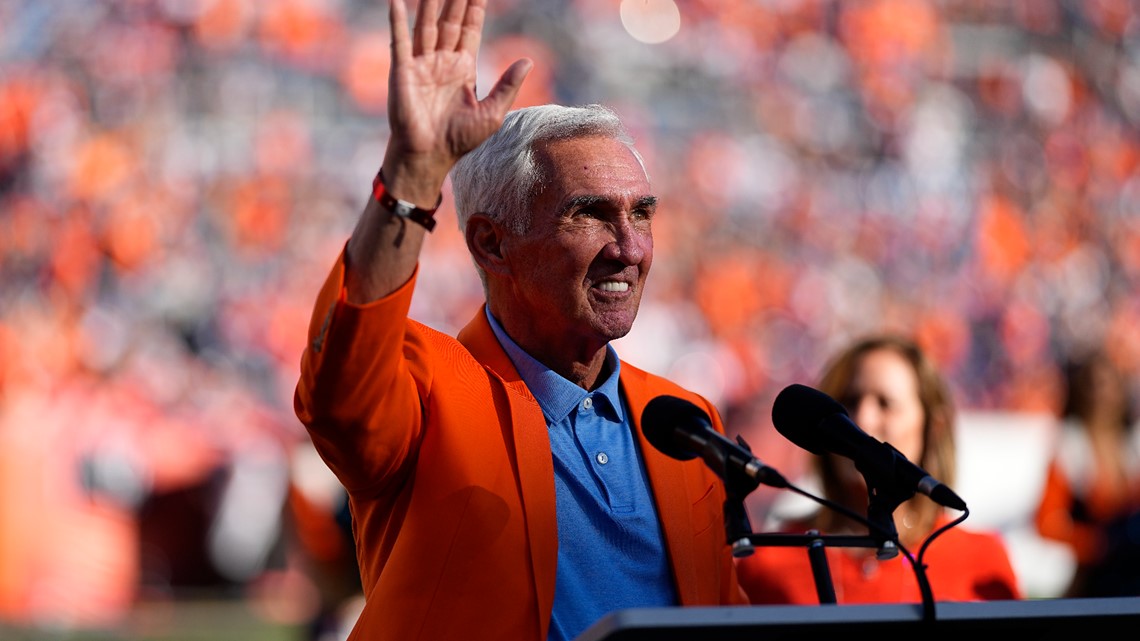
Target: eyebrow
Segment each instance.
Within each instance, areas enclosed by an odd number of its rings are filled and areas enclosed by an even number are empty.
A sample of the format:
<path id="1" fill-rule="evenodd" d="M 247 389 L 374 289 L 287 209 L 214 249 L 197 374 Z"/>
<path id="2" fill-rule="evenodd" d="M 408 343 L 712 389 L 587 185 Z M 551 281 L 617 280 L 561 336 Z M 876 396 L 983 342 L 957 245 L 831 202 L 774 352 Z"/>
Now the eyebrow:
<path id="1" fill-rule="evenodd" d="M 564 214 L 572 210 L 585 208 L 600 204 L 608 204 L 612 202 L 612 199 L 598 195 L 583 195 L 568 199 L 563 205 L 559 213 Z M 634 204 L 633 209 L 655 208 L 658 202 L 658 197 L 650 195 L 640 197 Z"/>

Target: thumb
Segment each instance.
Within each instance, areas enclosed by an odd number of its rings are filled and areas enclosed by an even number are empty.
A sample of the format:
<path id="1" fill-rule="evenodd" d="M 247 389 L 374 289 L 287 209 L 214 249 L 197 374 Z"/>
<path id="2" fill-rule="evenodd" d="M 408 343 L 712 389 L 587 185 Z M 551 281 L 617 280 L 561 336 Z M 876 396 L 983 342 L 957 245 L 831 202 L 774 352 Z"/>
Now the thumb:
<path id="1" fill-rule="evenodd" d="M 516 61 L 502 74 L 488 94 L 482 101 L 496 113 L 505 113 L 510 107 L 516 98 L 524 80 L 535 64 L 530 59 L 524 58 Z"/>

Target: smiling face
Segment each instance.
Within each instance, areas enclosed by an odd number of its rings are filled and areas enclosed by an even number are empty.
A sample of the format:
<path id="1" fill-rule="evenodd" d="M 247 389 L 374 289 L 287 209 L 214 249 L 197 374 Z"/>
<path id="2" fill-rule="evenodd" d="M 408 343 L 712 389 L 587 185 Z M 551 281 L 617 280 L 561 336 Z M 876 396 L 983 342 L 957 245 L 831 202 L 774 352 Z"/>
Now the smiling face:
<path id="1" fill-rule="evenodd" d="M 505 234 L 501 248 L 508 283 L 493 294 L 492 311 L 517 343 L 542 362 L 559 372 L 564 363 L 598 360 L 605 344 L 626 334 L 634 323 L 653 256 L 651 221 L 657 205 L 644 170 L 633 152 L 620 141 L 597 136 L 550 141 L 539 145 L 535 157 L 545 178 L 541 192 L 532 203 L 532 220 L 525 234 Z"/>

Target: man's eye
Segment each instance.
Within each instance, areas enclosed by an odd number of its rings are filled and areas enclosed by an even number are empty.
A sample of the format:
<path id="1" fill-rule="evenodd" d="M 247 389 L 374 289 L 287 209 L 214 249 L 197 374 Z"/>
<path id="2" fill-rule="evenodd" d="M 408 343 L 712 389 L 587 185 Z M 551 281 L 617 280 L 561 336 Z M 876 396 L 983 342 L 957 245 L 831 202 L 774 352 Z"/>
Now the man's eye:
<path id="1" fill-rule="evenodd" d="M 633 219 L 640 220 L 648 220 L 652 218 L 654 213 L 653 209 L 643 208 L 634 209 L 631 215 Z"/>

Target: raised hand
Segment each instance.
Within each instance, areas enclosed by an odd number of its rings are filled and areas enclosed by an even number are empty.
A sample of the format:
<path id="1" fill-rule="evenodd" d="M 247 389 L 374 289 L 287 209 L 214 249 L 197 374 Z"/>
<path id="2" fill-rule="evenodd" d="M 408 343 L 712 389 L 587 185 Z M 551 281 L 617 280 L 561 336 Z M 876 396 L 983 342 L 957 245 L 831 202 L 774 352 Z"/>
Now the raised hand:
<path id="1" fill-rule="evenodd" d="M 422 174 L 420 178 L 441 180 L 460 157 L 477 146 L 499 128 L 532 65 L 529 60 L 518 60 L 505 71 L 484 99 L 479 100 L 475 93 L 477 58 L 485 16 L 486 0 L 446 0 L 441 13 L 439 0 L 421 0 L 415 21 L 414 32 L 409 33 L 405 0 L 392 0 L 390 15 L 392 39 L 392 66 L 389 82 L 389 115 L 391 134 L 386 162 L 398 159 L 402 165 Z"/>
<path id="2" fill-rule="evenodd" d="M 412 33 L 409 29 L 405 0 L 391 0 L 392 63 L 389 79 L 389 113 L 390 135 L 382 169 L 385 188 L 394 197 L 427 208 L 435 206 L 447 175 L 459 158 L 483 142 L 499 128 L 533 62 L 519 59 L 506 70 L 482 101 L 476 97 L 476 58 L 482 34 L 487 0 L 447 0 L 440 12 L 440 0 L 421 0 Z M 347 298 L 352 303 L 363 303 L 383 297 L 407 281 L 417 265 L 425 229 L 393 216 L 371 199 L 347 244 L 345 282 Z"/>

